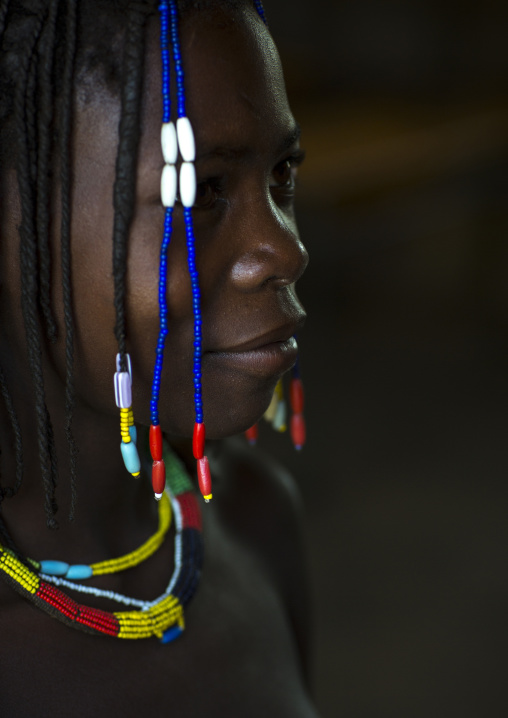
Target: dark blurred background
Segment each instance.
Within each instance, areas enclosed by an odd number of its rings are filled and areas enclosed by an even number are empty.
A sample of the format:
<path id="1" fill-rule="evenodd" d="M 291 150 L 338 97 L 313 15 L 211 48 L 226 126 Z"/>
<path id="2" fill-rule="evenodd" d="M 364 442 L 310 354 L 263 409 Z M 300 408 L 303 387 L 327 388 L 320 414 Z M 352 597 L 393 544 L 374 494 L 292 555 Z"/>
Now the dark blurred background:
<path id="1" fill-rule="evenodd" d="M 315 682 L 318 705 L 324 718 L 490 717 L 507 715 L 508 501 L 508 204 L 508 2 L 438 0 L 266 0 L 266 12 L 284 62 L 291 104 L 303 128 L 302 145 L 309 154 L 300 175 L 298 209 L 301 232 L 312 259 L 299 291 L 310 317 L 301 341 L 302 367 L 307 393 L 308 444 L 300 456 L 292 454 L 288 437 L 262 437 L 293 468 L 305 496 L 315 619 Z"/>

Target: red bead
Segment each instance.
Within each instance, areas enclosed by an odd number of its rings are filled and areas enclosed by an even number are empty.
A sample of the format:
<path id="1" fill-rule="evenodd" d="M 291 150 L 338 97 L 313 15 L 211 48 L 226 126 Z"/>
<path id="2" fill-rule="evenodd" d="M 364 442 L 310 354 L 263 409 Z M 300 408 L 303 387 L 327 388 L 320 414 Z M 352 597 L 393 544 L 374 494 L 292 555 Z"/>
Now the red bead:
<path id="1" fill-rule="evenodd" d="M 199 486 L 201 492 L 204 497 L 211 497 L 211 478 L 209 466 L 207 457 L 205 456 L 197 460 L 197 470 Z"/>
<path id="2" fill-rule="evenodd" d="M 153 462 L 152 467 L 152 486 L 155 494 L 162 494 L 164 491 L 166 480 L 165 466 L 164 461 L 158 460 Z"/>
<path id="3" fill-rule="evenodd" d="M 193 455 L 196 460 L 202 459 L 204 454 L 205 434 L 205 427 L 204 423 L 195 423 L 194 427 L 193 436 Z"/>
<path id="4" fill-rule="evenodd" d="M 290 430 L 292 439 L 294 445 L 297 450 L 301 449 L 305 443 L 306 437 L 306 429 L 305 422 L 303 414 L 299 413 L 296 413 L 291 416 L 290 426 Z"/>
<path id="5" fill-rule="evenodd" d="M 161 461 L 163 456 L 162 450 L 163 452 L 162 434 L 161 430 L 160 425 L 151 425 L 149 431 L 149 440 L 150 450 L 153 461 Z"/>
<path id="6" fill-rule="evenodd" d="M 251 445 L 255 444 L 258 438 L 258 427 L 257 423 L 250 428 L 246 431 L 245 430 L 245 435 L 248 441 Z"/>
<path id="7" fill-rule="evenodd" d="M 301 379 L 295 377 L 290 380 L 290 402 L 293 413 L 302 413 L 304 408 L 304 396 L 303 385 Z"/>

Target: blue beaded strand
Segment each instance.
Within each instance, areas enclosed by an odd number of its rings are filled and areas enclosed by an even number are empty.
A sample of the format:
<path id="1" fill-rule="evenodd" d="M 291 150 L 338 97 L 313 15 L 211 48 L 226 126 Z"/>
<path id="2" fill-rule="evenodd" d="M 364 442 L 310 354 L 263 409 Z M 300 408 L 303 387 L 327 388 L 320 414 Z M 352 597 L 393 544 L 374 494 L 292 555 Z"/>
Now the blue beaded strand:
<path id="1" fill-rule="evenodd" d="M 171 42 L 173 50 L 173 59 L 175 71 L 177 88 L 177 114 L 178 118 L 186 116 L 185 109 L 185 93 L 183 81 L 184 77 L 178 31 L 178 12 L 175 0 L 170 0 L 169 4 L 171 17 Z"/>
<path id="2" fill-rule="evenodd" d="M 201 424 L 203 420 L 201 355 L 202 355 L 201 308 L 198 272 L 196 268 L 195 243 L 192 215 L 190 207 L 183 207 L 188 258 L 188 265 L 191 282 L 194 320 L 194 351 L 193 376 L 196 423 Z M 177 108 L 179 117 L 186 117 L 185 106 L 184 73 L 183 71 L 178 31 L 178 14 L 175 0 L 170 0 L 171 28 L 171 41 L 173 49 L 173 60 L 175 69 L 177 89 Z"/>
<path id="3" fill-rule="evenodd" d="M 162 89 L 163 111 L 163 123 L 169 122 L 171 113 L 170 84 L 170 63 L 169 40 L 169 11 L 167 0 L 161 2 L 159 6 L 160 20 L 160 40 L 161 50 L 162 72 Z"/>
<path id="4" fill-rule="evenodd" d="M 172 221 L 173 207 L 166 207 L 165 212 L 163 237 L 160 252 L 159 277 L 159 333 L 156 351 L 156 356 L 152 386 L 152 393 L 150 406 L 151 422 L 154 426 L 159 424 L 159 418 L 158 407 L 164 354 L 165 340 L 168 333 L 167 286 L 167 256 L 172 233 Z M 170 76 L 169 25 L 169 12 L 168 3 L 163 1 L 159 4 L 160 22 L 160 41 L 161 49 L 162 81 L 163 123 L 169 122 L 171 117 Z"/>
<path id="5" fill-rule="evenodd" d="M 189 271 L 191 282 L 193 303 L 194 325 L 194 356 L 193 371 L 194 397 L 196 417 L 196 423 L 203 423 L 202 391 L 201 386 L 201 365 L 202 343 L 202 324 L 200 306 L 201 305 L 200 298 L 199 279 L 196 267 L 195 242 L 191 209 L 189 208 L 184 208 L 184 212 Z"/>
<path id="6" fill-rule="evenodd" d="M 260 16 L 266 26 L 267 25 L 267 21 L 263 5 L 261 0 L 254 0 L 254 3 L 259 16 Z"/>
<path id="7" fill-rule="evenodd" d="M 159 280 L 159 334 L 156 351 L 156 358 L 152 385 L 151 410 L 151 422 L 154 426 L 159 424 L 158 406 L 164 353 L 165 341 L 168 331 L 167 288 L 167 257 L 172 231 L 172 223 L 173 207 L 167 207 L 165 213 L 164 230 L 160 253 Z"/>

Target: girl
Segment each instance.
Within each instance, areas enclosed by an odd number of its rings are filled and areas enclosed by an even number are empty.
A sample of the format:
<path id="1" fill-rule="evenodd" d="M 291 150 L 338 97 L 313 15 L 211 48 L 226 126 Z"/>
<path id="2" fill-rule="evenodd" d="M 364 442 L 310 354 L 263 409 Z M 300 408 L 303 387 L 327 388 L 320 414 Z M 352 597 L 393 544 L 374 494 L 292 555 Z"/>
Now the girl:
<path id="1" fill-rule="evenodd" d="M 301 158 L 298 129 L 287 102 L 279 60 L 259 3 L 223 1 L 181 3 L 119 0 L 11 0 L 0 4 L 1 57 L 1 147 L 0 382 L 1 388 L 0 709 L 3 716 L 173 715 L 315 717 L 308 691 L 308 618 L 296 489 L 285 472 L 240 440 L 228 438 L 251 427 L 269 406 L 277 381 L 297 361 L 296 335 L 305 318 L 294 288 L 308 261 L 293 215 L 295 172 Z M 208 503 L 197 497 L 196 471 Z M 173 131 L 176 116 L 185 118 Z"/>

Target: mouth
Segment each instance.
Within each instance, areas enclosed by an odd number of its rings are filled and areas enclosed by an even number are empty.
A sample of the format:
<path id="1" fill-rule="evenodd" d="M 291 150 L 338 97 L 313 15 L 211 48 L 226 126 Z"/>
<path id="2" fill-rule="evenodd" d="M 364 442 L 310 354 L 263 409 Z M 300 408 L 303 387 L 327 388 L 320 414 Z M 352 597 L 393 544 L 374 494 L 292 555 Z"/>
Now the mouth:
<path id="1" fill-rule="evenodd" d="M 304 323 L 304 318 L 299 322 L 277 328 L 231 348 L 206 352 L 214 361 L 220 362 L 221 366 L 253 374 L 267 376 L 281 375 L 290 369 L 295 364 L 298 354 L 298 345 L 294 335 Z"/>

